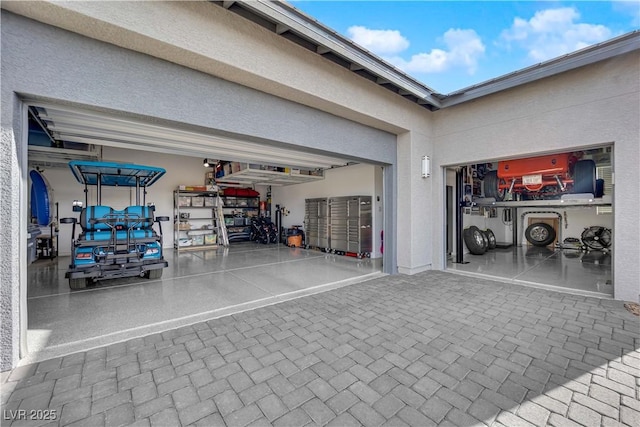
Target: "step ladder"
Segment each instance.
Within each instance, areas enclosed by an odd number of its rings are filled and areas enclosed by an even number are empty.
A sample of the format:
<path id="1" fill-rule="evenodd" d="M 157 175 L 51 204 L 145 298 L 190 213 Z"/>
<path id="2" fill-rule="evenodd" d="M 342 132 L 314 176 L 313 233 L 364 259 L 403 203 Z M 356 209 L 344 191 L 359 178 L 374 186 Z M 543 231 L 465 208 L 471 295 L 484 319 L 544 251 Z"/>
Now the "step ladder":
<path id="1" fill-rule="evenodd" d="M 224 203 L 218 191 L 216 194 L 216 198 L 214 214 L 215 219 L 216 223 L 217 236 L 218 244 L 228 248 L 229 242 L 227 228 L 225 222 L 223 210 L 223 205 Z"/>

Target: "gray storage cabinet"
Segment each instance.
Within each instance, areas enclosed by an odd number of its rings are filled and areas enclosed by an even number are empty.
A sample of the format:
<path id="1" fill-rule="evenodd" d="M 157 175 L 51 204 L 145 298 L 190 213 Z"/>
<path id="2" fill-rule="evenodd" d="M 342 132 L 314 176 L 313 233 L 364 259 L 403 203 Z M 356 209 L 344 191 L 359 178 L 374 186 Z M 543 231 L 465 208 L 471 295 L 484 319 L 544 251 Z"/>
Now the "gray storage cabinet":
<path id="1" fill-rule="evenodd" d="M 372 200 L 371 196 L 360 196 L 356 197 L 352 197 L 348 199 L 347 236 L 347 251 L 368 256 L 370 256 L 372 249 Z"/>
<path id="2" fill-rule="evenodd" d="M 328 198 L 314 198 L 312 199 L 305 199 L 305 217 L 304 224 L 306 239 L 306 246 L 324 249 L 329 249 L 329 234 L 328 236 L 329 225 Z"/>
<path id="3" fill-rule="evenodd" d="M 331 217 L 330 222 L 331 248 L 333 252 L 342 253 L 354 253 L 360 256 L 370 256 L 372 249 L 372 215 L 371 206 L 372 200 L 371 196 L 348 196 L 344 197 L 334 197 L 329 199 Z"/>
<path id="4" fill-rule="evenodd" d="M 372 200 L 371 196 L 346 196 L 340 197 L 305 199 L 305 231 L 308 246 L 329 250 L 337 254 L 354 253 L 360 256 L 370 256 L 372 249 L 372 213 L 371 206 Z"/>

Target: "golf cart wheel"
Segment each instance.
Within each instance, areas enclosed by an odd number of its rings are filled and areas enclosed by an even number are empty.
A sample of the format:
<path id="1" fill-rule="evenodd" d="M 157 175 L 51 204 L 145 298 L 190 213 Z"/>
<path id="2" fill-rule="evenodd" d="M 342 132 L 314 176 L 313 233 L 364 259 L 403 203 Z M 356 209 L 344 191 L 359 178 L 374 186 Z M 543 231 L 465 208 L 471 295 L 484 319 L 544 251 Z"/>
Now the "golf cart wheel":
<path id="1" fill-rule="evenodd" d="M 495 249 L 496 247 L 496 239 L 495 235 L 492 230 L 487 228 L 484 232 L 487 238 L 488 242 L 488 249 Z"/>
<path id="2" fill-rule="evenodd" d="M 497 171 L 490 171 L 485 174 L 484 180 L 484 191 L 485 197 L 493 197 L 497 201 L 503 201 L 505 197 L 506 190 L 498 188 L 500 183 L 505 183 L 504 179 L 499 179 L 497 175 Z"/>
<path id="3" fill-rule="evenodd" d="M 573 193 L 587 193 L 596 194 L 596 168 L 594 160 L 580 160 L 575 165 L 573 175 L 574 184 L 573 187 Z"/>
<path id="4" fill-rule="evenodd" d="M 153 280 L 161 278 L 163 273 L 163 269 L 155 269 L 153 270 L 149 270 L 144 273 L 145 278 Z"/>
<path id="5" fill-rule="evenodd" d="M 556 237 L 556 233 L 552 226 L 548 224 L 544 223 L 534 223 L 527 228 L 525 232 L 525 237 L 532 245 L 544 247 L 550 245 L 554 241 Z"/>
<path id="6" fill-rule="evenodd" d="M 475 226 L 472 226 L 464 230 L 463 235 L 464 241 L 471 254 L 477 255 L 481 255 L 485 253 L 488 246 L 488 242 L 486 237 L 480 229 Z"/>
<path id="7" fill-rule="evenodd" d="M 71 278 L 70 277 L 69 282 L 70 289 L 85 289 L 87 286 L 87 279 L 85 278 Z"/>

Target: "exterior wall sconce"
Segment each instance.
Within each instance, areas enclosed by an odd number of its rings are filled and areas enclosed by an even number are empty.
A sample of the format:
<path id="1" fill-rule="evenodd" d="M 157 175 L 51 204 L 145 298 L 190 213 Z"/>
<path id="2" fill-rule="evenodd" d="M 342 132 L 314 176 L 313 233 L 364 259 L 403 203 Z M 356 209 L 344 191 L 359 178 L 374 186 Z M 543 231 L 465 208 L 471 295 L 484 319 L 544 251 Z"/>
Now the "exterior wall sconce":
<path id="1" fill-rule="evenodd" d="M 430 157 L 428 156 L 422 156 L 422 165 L 421 169 L 422 173 L 422 178 L 426 178 L 430 177 L 431 173 L 431 166 Z"/>

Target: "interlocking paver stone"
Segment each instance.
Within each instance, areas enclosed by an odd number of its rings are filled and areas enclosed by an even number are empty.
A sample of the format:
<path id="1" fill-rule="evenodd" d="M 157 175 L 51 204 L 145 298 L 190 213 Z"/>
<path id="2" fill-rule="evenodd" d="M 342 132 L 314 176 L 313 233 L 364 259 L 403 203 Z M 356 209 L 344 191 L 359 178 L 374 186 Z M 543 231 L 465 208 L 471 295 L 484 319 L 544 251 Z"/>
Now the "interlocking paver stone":
<path id="1" fill-rule="evenodd" d="M 223 417 L 237 410 L 243 406 L 242 402 L 236 394 L 232 390 L 228 390 L 214 396 L 214 401 L 217 406 L 218 410 L 222 415 Z"/>
<path id="2" fill-rule="evenodd" d="M 373 408 L 387 419 L 393 417 L 399 410 L 405 406 L 406 404 L 392 394 L 388 394 L 383 397 L 374 403 Z"/>
<path id="3" fill-rule="evenodd" d="M 283 415 L 289 411 L 288 409 L 280 399 L 279 397 L 273 394 L 264 397 L 257 402 L 258 406 L 269 421 L 273 421 Z"/>
<path id="4" fill-rule="evenodd" d="M 277 427 L 301 427 L 307 425 L 311 420 L 307 413 L 301 409 L 297 408 L 281 417 L 272 424 Z"/>
<path id="5" fill-rule="evenodd" d="M 348 409 L 360 401 L 358 397 L 348 390 L 343 390 L 325 402 L 336 414 L 340 414 Z"/>
<path id="6" fill-rule="evenodd" d="M 637 390 L 640 385 L 640 320 L 625 310 L 620 302 L 558 293 L 432 271 L 412 276 L 390 276 L 100 348 L 18 368 L 2 375 L 2 404 L 5 411 L 23 409 L 56 409 L 60 425 L 225 425 L 361 425 L 464 425 L 481 422 L 501 426 L 639 425 L 640 409 Z"/>
<path id="7" fill-rule="evenodd" d="M 119 406 L 109 409 L 105 414 L 105 426 L 118 427 L 128 425 L 135 421 L 133 406 L 131 403 L 126 403 Z"/>
<path id="8" fill-rule="evenodd" d="M 303 386 L 285 395 L 282 399 L 289 409 L 292 410 L 296 408 L 305 402 L 315 397 L 314 393 L 306 387 Z"/>
<path id="9" fill-rule="evenodd" d="M 208 399 L 204 401 L 200 402 L 178 411 L 178 415 L 182 425 L 188 425 L 193 423 L 211 414 L 216 411 L 216 406 L 213 400 Z"/>
<path id="10" fill-rule="evenodd" d="M 315 398 L 303 404 L 301 407 L 309 416 L 315 423 L 319 425 L 323 425 L 327 423 L 334 418 L 335 418 L 336 414 L 325 404 L 317 398 Z"/>

